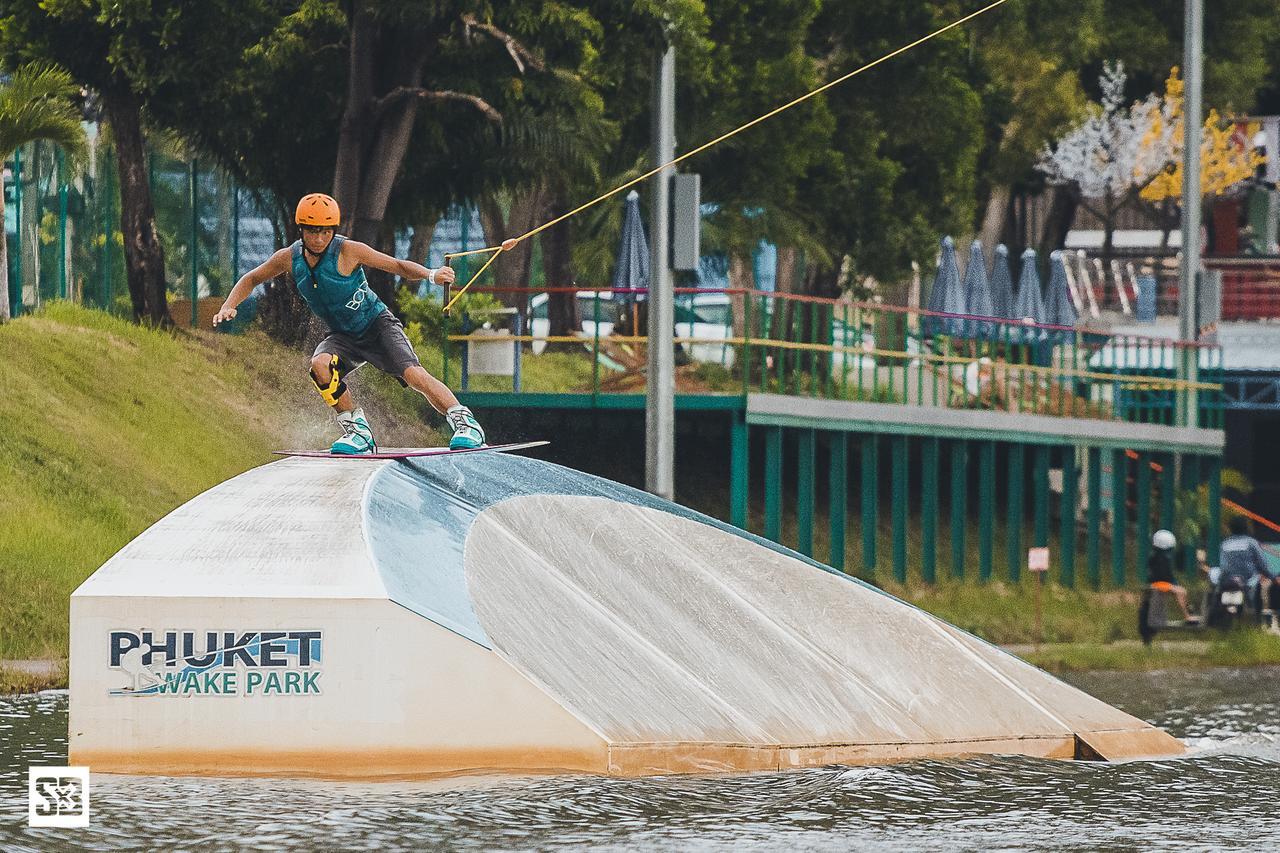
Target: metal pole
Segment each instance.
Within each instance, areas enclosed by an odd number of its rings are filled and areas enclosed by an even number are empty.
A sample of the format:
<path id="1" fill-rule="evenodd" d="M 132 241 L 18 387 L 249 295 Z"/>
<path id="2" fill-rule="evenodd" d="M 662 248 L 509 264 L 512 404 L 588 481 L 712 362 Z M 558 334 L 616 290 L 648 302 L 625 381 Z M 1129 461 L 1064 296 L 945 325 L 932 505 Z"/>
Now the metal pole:
<path id="1" fill-rule="evenodd" d="M 524 334 L 524 314 L 517 310 L 513 319 L 514 323 L 513 366 L 512 382 L 513 392 L 522 393 L 522 343 L 520 339 Z"/>
<path id="2" fill-rule="evenodd" d="M 65 153 L 60 146 L 57 150 L 57 158 L 56 162 L 58 189 L 59 215 L 58 269 L 59 299 L 67 299 L 71 297 L 68 286 L 68 244 L 67 240 L 68 200 L 68 185 L 65 172 L 67 166 Z"/>
<path id="3" fill-rule="evenodd" d="M 112 239 L 111 216 L 111 207 L 110 158 L 109 153 L 104 152 L 98 193 L 100 221 L 103 235 L 100 254 L 99 289 L 98 295 L 101 309 L 111 311 L 111 245 Z"/>
<path id="4" fill-rule="evenodd" d="M 646 489 L 663 498 L 672 499 L 674 494 L 674 460 L 675 426 L 674 404 L 673 277 L 670 254 L 670 194 L 674 168 L 661 170 L 655 181 L 650 213 L 651 262 L 648 326 L 648 358 L 649 372 L 646 390 Z M 652 123 L 652 159 L 655 166 L 675 159 L 675 109 L 674 96 L 675 50 L 668 46 L 655 63 Z"/>
<path id="5" fill-rule="evenodd" d="M 238 182 L 234 182 L 232 192 L 232 269 L 230 279 L 233 284 L 239 279 L 240 247 L 240 203 Z"/>
<path id="6" fill-rule="evenodd" d="M 10 316 L 16 318 L 21 312 L 24 291 L 22 274 L 23 232 L 22 226 L 23 222 L 22 157 L 22 147 L 15 149 L 14 162 L 14 198 L 17 241 L 13 270 L 17 288 L 17 298 L 11 300 L 10 309 Z"/>
<path id="7" fill-rule="evenodd" d="M 1180 337 L 1185 341 L 1198 340 L 1198 280 L 1201 250 L 1200 239 L 1201 212 L 1200 171 L 1200 157 L 1202 118 L 1203 42 L 1203 0 L 1185 0 L 1184 45 L 1184 81 L 1185 85 L 1183 175 L 1179 304 L 1179 321 Z M 1184 387 L 1179 393 L 1181 405 L 1177 406 L 1176 423 L 1183 426 L 1194 424 L 1197 409 L 1196 390 Z M 1196 382 L 1198 378 L 1198 350 L 1193 347 L 1183 347 L 1179 361 L 1178 378 L 1187 382 Z"/>
<path id="8" fill-rule="evenodd" d="M 190 261 L 189 278 L 191 309 L 191 328 L 195 329 L 198 325 L 198 227 L 199 223 L 198 208 L 198 161 L 195 157 L 191 159 L 189 170 L 189 202 L 191 210 L 190 217 L 189 250 Z"/>
<path id="9" fill-rule="evenodd" d="M 39 231 L 43 216 L 43 193 L 40 185 L 41 177 L 41 143 L 39 139 L 33 142 L 33 188 L 35 192 L 33 240 L 32 245 L 34 271 L 34 304 L 38 307 L 41 301 L 41 289 L 43 282 L 43 268 L 40 248 Z"/>

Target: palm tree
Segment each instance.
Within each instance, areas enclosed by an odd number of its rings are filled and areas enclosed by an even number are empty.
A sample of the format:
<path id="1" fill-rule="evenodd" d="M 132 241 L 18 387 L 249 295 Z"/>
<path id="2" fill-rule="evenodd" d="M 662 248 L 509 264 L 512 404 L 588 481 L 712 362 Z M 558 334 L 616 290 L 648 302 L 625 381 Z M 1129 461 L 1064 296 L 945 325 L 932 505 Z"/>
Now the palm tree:
<path id="1" fill-rule="evenodd" d="M 79 94 L 79 88 L 65 71 L 46 64 L 32 63 L 17 69 L 5 84 L 0 84 L 0 159 L 4 159 L 21 146 L 36 140 L 46 140 L 62 146 L 72 163 L 82 159 L 87 145 L 79 111 L 71 99 Z M 7 239 L 0 239 L 0 323 L 10 318 Z M 0 192 L 0 223 L 4 222 L 4 196 Z"/>

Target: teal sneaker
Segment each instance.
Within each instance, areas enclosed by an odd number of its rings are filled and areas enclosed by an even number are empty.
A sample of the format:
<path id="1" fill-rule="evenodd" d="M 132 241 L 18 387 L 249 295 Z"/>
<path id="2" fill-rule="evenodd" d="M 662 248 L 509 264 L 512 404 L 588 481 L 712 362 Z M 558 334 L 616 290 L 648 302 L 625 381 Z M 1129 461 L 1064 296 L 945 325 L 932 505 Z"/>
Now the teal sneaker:
<path id="1" fill-rule="evenodd" d="M 339 425 L 345 434 L 331 445 L 330 452 L 337 455 L 355 455 L 373 453 L 377 450 L 376 443 L 366 420 L 362 409 L 356 409 L 352 412 L 340 413 L 337 417 Z"/>
<path id="2" fill-rule="evenodd" d="M 485 433 L 471 412 L 467 407 L 459 405 L 452 408 L 446 413 L 446 418 L 450 426 L 455 430 L 449 444 L 449 449 L 453 450 L 464 449 L 474 449 L 484 446 L 485 440 Z"/>

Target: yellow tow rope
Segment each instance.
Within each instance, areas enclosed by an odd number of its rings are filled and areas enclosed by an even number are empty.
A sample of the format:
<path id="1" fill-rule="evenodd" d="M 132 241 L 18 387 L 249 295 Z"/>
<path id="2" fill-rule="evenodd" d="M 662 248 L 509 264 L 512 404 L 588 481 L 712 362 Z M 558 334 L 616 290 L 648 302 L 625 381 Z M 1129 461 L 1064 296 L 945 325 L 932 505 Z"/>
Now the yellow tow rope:
<path id="1" fill-rule="evenodd" d="M 661 172 L 817 95 L 975 18 L 1009 1 L 996 0 L 987 6 L 872 61 L 689 151 L 531 230 L 514 240 L 517 244 Z M 445 305 L 445 313 L 455 303 L 504 250 L 501 245 L 444 255 L 446 262 L 454 258 L 480 254 L 492 253 L 491 257 Z"/>

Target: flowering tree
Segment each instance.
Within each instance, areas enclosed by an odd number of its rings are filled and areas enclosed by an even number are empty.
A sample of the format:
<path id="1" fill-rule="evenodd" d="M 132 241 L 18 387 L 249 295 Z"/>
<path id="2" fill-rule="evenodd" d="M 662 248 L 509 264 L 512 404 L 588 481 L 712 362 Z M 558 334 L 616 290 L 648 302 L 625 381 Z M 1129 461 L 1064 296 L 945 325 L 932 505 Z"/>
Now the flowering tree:
<path id="1" fill-rule="evenodd" d="M 1142 141 L 1139 160 L 1143 168 L 1156 168 L 1159 172 L 1141 192 L 1141 198 L 1152 202 L 1181 197 L 1183 186 L 1182 162 L 1185 129 L 1184 110 L 1184 84 L 1175 65 L 1167 79 L 1165 96 L 1150 113 L 1148 129 Z M 1240 140 L 1235 121 L 1221 118 L 1215 109 L 1211 109 L 1204 123 L 1201 146 L 1201 193 L 1207 196 L 1226 194 L 1253 175 L 1264 160 L 1263 156 L 1251 147 L 1247 140 Z"/>
<path id="2" fill-rule="evenodd" d="M 1139 152 L 1140 167 L 1145 170 L 1156 169 L 1155 177 L 1140 191 L 1141 198 L 1155 205 L 1160 212 L 1163 232 L 1163 245 L 1167 245 L 1169 234 L 1178 225 L 1183 184 L 1182 162 L 1185 130 L 1184 109 L 1184 84 L 1175 65 L 1167 79 L 1165 95 L 1148 113 L 1148 127 Z M 1249 142 L 1248 138 L 1257 128 L 1250 127 L 1242 140 L 1235 121 L 1221 118 L 1216 110 L 1210 109 L 1202 131 L 1200 184 L 1202 196 L 1228 195 L 1256 173 L 1264 158 Z"/>
<path id="3" fill-rule="evenodd" d="M 1155 95 L 1126 107 L 1124 100 L 1125 74 L 1123 63 L 1105 64 L 1100 80 L 1102 95 L 1101 103 L 1093 106 L 1086 118 L 1070 130 L 1053 145 L 1042 149 L 1037 167 L 1052 184 L 1071 186 L 1078 193 L 1080 204 L 1104 223 L 1104 255 L 1111 255 L 1116 216 L 1123 207 L 1134 202 L 1144 188 L 1164 170 L 1165 161 L 1155 162 L 1143 146 L 1154 112 L 1158 112 L 1160 99 Z"/>

